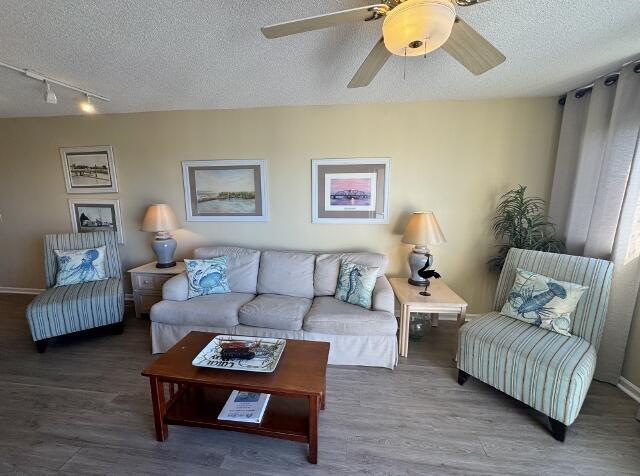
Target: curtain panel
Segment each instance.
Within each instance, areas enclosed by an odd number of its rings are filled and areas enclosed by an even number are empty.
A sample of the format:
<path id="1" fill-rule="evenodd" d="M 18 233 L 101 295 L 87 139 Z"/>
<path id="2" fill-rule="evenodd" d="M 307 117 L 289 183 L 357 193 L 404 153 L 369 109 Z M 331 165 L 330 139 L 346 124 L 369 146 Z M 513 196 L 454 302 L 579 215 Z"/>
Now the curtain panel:
<path id="1" fill-rule="evenodd" d="M 606 259 L 614 261 L 614 276 L 603 336 L 599 351 L 595 379 L 617 384 L 621 372 L 629 330 L 640 288 L 640 155 L 639 144 L 640 122 L 640 60 L 623 66 L 619 76 L 611 75 L 597 79 L 590 90 L 578 89 L 567 94 L 563 116 L 549 212 L 550 218 L 557 225 L 559 234 L 566 240 L 568 253 Z"/>

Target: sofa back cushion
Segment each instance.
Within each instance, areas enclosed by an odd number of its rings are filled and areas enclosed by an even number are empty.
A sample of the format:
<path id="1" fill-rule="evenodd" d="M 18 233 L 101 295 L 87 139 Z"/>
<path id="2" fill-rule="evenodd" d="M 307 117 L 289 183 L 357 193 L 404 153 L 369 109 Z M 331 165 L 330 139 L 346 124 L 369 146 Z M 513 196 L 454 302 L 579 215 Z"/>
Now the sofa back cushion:
<path id="1" fill-rule="evenodd" d="M 359 264 L 368 267 L 374 267 L 378 268 L 378 277 L 384 276 L 388 260 L 385 254 L 362 252 L 360 253 L 348 253 L 320 254 L 316 256 L 315 270 L 314 275 L 314 296 L 334 296 L 336 292 L 336 288 L 339 274 L 340 266 L 342 262 Z"/>
<path id="2" fill-rule="evenodd" d="M 257 293 L 262 294 L 277 294 L 289 296 L 309 298 L 314 298 L 314 277 L 315 255 L 311 253 L 295 252 L 265 251 L 261 254 L 257 288 Z"/>
<path id="3" fill-rule="evenodd" d="M 222 256 L 227 256 L 227 276 L 229 287 L 231 292 L 256 294 L 257 286 L 258 272 L 260 264 L 261 251 L 245 248 L 228 246 L 198 247 L 194 253 L 195 259 L 209 259 Z"/>

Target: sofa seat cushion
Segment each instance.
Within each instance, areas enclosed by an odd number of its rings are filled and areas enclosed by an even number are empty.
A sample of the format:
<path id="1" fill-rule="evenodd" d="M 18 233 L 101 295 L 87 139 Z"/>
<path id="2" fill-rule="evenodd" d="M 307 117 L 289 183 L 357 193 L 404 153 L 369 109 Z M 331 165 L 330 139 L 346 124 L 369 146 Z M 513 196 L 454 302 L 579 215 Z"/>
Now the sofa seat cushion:
<path id="1" fill-rule="evenodd" d="M 241 307 L 254 298 L 254 294 L 238 293 L 228 293 L 224 294 L 215 294 L 196 297 L 185 301 L 176 301 L 164 300 L 151 307 L 150 319 L 154 322 L 176 325 L 192 325 L 226 327 L 238 325 L 238 313 Z"/>
<path id="2" fill-rule="evenodd" d="M 370 311 L 358 306 L 340 301 L 332 297 L 324 296 L 315 298 L 310 310 L 304 318 L 303 331 L 335 335 L 356 335 L 360 336 L 377 335 L 386 335 L 395 336 L 397 329 L 397 320 L 392 314 L 382 311 Z"/>
<path id="3" fill-rule="evenodd" d="M 312 303 L 312 299 L 272 294 L 261 294 L 251 301 L 242 306 L 239 312 L 239 322 L 244 325 L 258 327 L 293 331 L 301 329 L 304 316 L 309 310 Z"/>
<path id="4" fill-rule="evenodd" d="M 124 310 L 124 291 L 122 278 L 109 278 L 105 280 L 49 288 L 34 298 L 27 308 L 26 313 L 32 336 L 34 340 L 39 340 L 120 322 L 122 321 Z"/>
<path id="5" fill-rule="evenodd" d="M 596 353 L 594 346 L 579 336 L 566 336 L 493 312 L 464 324 L 460 329 L 458 367 L 471 375 L 555 419 L 569 425 L 575 420 L 584 400 L 595 369 Z"/>
<path id="6" fill-rule="evenodd" d="M 258 294 L 275 294 L 313 299 L 314 295 L 314 277 L 315 255 L 310 253 L 265 251 L 261 255 L 257 286 Z"/>

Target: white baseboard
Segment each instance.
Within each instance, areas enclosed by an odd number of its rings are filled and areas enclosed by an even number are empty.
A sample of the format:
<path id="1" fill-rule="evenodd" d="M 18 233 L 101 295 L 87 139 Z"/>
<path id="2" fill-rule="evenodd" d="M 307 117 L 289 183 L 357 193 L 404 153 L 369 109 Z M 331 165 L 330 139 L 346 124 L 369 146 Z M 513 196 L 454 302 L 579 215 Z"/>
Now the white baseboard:
<path id="1" fill-rule="evenodd" d="M 0 286 L 0 294 L 17 294 L 36 295 L 42 293 L 46 289 L 34 288 L 7 287 Z M 125 294 L 125 301 L 133 301 L 133 294 Z"/>
<path id="2" fill-rule="evenodd" d="M 640 404 L 640 388 L 625 378 L 620 376 L 617 387 L 636 401 Z"/>
<path id="3" fill-rule="evenodd" d="M 35 295 L 39 294 L 44 291 L 44 289 L 34 288 L 29 288 L 9 287 L 0 287 L 0 293 L 17 294 L 22 294 Z"/>

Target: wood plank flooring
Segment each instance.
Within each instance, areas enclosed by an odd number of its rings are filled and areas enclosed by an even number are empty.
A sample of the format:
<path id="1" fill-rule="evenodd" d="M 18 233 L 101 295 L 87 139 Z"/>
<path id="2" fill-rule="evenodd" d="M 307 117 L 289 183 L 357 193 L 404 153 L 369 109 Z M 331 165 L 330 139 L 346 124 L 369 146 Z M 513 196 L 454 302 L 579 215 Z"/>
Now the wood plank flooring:
<path id="1" fill-rule="evenodd" d="M 633 419 L 638 405 L 614 386 L 594 382 L 577 422 L 569 430 L 565 444 L 558 443 L 549 436 L 544 418 L 524 405 L 473 379 L 459 388 L 451 355 L 454 323 L 444 321 L 420 342 L 410 344 L 409 359 L 403 359 L 396 370 L 356 367 L 329 367 L 327 382 L 327 407 L 320 417 L 318 466 L 308 464 L 306 458 L 306 445 L 252 435 L 182 427 L 170 427 L 168 440 L 163 443 L 155 442 L 148 383 L 139 373 L 154 357 L 150 354 L 149 321 L 135 319 L 130 309 L 127 313 L 125 333 L 121 335 L 94 335 L 53 340 L 45 354 L 36 354 L 23 313 L 31 296 L 0 295 L 0 474 L 207 474 L 211 475 L 400 474 L 640 474 L 640 422 Z"/>

